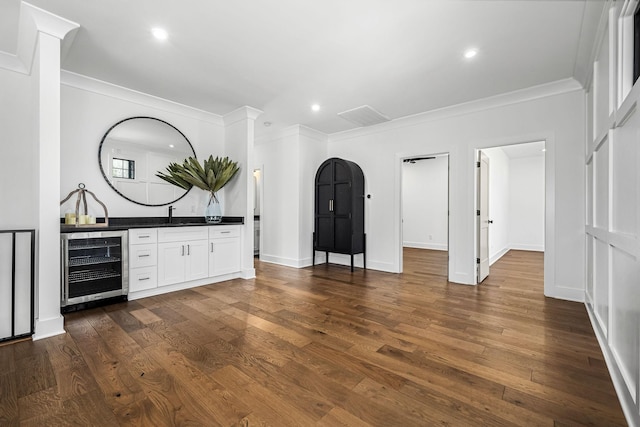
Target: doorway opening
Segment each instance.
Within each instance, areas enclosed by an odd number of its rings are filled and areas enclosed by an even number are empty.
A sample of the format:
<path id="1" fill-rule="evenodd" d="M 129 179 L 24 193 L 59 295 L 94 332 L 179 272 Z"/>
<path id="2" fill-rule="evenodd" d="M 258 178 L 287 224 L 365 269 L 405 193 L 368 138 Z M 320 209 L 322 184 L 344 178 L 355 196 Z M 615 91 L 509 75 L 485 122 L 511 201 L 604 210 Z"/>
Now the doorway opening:
<path id="1" fill-rule="evenodd" d="M 448 280 L 449 216 L 449 153 L 444 153 L 412 156 L 401 159 L 401 234 L 402 244 L 400 258 L 401 271 L 404 271 L 404 257 L 411 257 L 412 265 L 419 269 L 421 273 L 440 276 Z"/>
<path id="2" fill-rule="evenodd" d="M 262 169 L 253 169 L 254 189 L 254 257 L 259 257 L 261 252 L 261 222 L 262 188 Z"/>
<path id="3" fill-rule="evenodd" d="M 477 175 L 476 198 L 476 283 L 480 284 L 490 273 L 490 266 L 510 251 L 531 251 L 544 253 L 546 228 L 545 219 L 546 206 L 545 167 L 545 140 L 480 149 L 476 150 L 477 158 L 476 167 Z"/>

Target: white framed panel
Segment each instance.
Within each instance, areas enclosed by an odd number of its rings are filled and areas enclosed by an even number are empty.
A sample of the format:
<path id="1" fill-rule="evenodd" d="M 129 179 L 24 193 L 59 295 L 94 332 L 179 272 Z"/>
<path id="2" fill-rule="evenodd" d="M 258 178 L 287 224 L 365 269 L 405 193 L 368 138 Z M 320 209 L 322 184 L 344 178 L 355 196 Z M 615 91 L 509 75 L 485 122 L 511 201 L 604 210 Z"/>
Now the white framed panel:
<path id="1" fill-rule="evenodd" d="M 637 280 L 640 275 L 637 258 L 613 246 L 611 252 L 611 285 L 612 289 L 611 310 L 610 346 L 628 389 L 634 401 L 637 402 L 637 383 L 639 374 L 637 361 L 639 356 L 639 345 L 638 338 L 640 331 L 638 323 L 640 319 L 640 299 L 638 295 L 638 285 Z"/>
<path id="2" fill-rule="evenodd" d="M 586 234 L 586 256 L 587 260 L 586 283 L 586 288 L 587 302 L 594 306 L 594 253 L 595 239 L 592 235 Z"/>
<path id="3" fill-rule="evenodd" d="M 604 333 L 608 338 L 609 324 L 609 245 L 602 240 L 596 238 L 594 248 L 594 310 L 597 318 Z"/>
<path id="4" fill-rule="evenodd" d="M 610 100 L 609 91 L 610 87 L 609 64 L 610 60 L 609 55 L 610 50 L 609 45 L 609 27 L 607 26 L 604 31 L 604 35 L 599 46 L 597 59 L 594 64 L 594 78 L 593 82 L 594 92 L 594 103 L 593 107 L 594 117 L 594 137 L 599 138 L 603 133 L 607 131 L 608 127 L 610 112 Z"/>
<path id="5" fill-rule="evenodd" d="M 594 226 L 598 228 L 608 230 L 609 226 L 609 140 L 605 139 L 598 147 L 594 154 L 594 180 L 593 184 L 594 188 Z"/>
<path id="6" fill-rule="evenodd" d="M 586 224 L 589 226 L 594 226 L 594 171 L 593 156 L 587 164 L 586 169 L 586 188 L 587 186 L 586 195 Z"/>
<path id="7" fill-rule="evenodd" d="M 638 181 L 638 169 L 639 139 L 638 130 L 640 126 L 640 118 L 635 109 L 626 121 L 624 126 L 617 128 L 611 141 L 611 211 L 612 215 L 611 220 L 612 231 L 635 237 L 637 233 L 638 195 L 637 187 Z"/>

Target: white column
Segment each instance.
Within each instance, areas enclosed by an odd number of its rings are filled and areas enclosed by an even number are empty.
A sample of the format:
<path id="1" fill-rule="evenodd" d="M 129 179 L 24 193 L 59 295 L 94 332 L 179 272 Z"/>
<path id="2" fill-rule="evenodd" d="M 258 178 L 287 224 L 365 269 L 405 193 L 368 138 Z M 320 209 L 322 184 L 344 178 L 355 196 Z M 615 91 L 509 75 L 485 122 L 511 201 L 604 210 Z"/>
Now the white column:
<path id="1" fill-rule="evenodd" d="M 36 307 L 35 340 L 63 333 L 63 318 L 60 313 L 60 225 L 59 221 L 60 177 L 60 63 L 61 41 L 67 33 L 78 28 L 78 25 L 27 4 L 23 4 L 22 13 L 30 13 L 37 30 L 34 59 L 33 76 L 38 85 L 36 102 L 34 108 L 36 130 L 35 134 L 38 157 L 37 261 L 36 266 Z"/>
<path id="2" fill-rule="evenodd" d="M 247 279 L 255 277 L 255 269 L 253 263 L 254 236 L 253 206 L 254 194 L 253 171 L 254 129 L 255 119 L 263 112 L 254 108 L 245 106 L 234 111 L 224 116 L 225 130 L 225 155 L 238 162 L 240 170 L 234 180 L 224 188 L 224 216 L 244 216 L 241 250 L 242 250 L 241 263 L 242 277 Z"/>

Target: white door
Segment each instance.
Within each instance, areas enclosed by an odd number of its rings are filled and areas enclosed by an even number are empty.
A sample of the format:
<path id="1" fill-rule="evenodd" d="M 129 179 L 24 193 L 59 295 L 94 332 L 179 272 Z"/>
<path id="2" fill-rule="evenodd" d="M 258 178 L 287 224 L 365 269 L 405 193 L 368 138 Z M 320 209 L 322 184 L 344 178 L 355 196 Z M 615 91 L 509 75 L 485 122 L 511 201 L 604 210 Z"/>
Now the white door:
<path id="1" fill-rule="evenodd" d="M 234 273 L 240 271 L 240 239 L 236 237 L 237 238 L 215 239 L 210 240 L 209 275 L 212 277 L 224 274 Z"/>
<path id="2" fill-rule="evenodd" d="M 477 213 L 478 227 L 477 270 L 477 284 L 481 283 L 489 274 L 489 194 L 489 159 L 485 154 L 480 151 L 477 165 L 478 173 L 478 209 Z"/>
<path id="3" fill-rule="evenodd" d="M 190 241 L 186 242 L 186 263 L 185 280 L 194 280 L 208 277 L 208 240 L 198 240 L 196 241 Z"/>
<path id="4" fill-rule="evenodd" d="M 158 243 L 158 285 L 160 286 L 183 282 L 185 281 L 185 264 L 186 246 L 185 242 L 172 242 L 168 243 Z"/>

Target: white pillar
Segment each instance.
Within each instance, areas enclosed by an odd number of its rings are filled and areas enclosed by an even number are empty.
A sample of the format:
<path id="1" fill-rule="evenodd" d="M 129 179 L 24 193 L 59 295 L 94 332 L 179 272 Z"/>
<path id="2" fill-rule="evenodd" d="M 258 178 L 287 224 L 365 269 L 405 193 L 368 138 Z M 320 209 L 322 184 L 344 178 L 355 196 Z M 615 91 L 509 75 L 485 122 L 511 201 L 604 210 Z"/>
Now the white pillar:
<path id="1" fill-rule="evenodd" d="M 34 339 L 39 339 L 58 334 L 64 333 L 63 318 L 60 313 L 60 291 L 61 287 L 60 268 L 60 225 L 59 221 L 60 177 L 60 63 L 61 41 L 67 33 L 78 28 L 77 24 L 51 14 L 39 8 L 23 3 L 22 13 L 30 13 L 37 31 L 32 77 L 38 86 L 34 109 L 36 130 L 35 134 L 38 157 L 38 184 L 36 286 L 36 318 Z"/>
<path id="2" fill-rule="evenodd" d="M 241 250 L 242 250 L 241 263 L 242 278 L 255 278 L 255 269 L 253 263 L 254 239 L 253 226 L 254 228 L 253 213 L 254 190 L 253 171 L 254 130 L 255 119 L 263 112 L 254 108 L 245 106 L 234 111 L 224 116 L 225 130 L 225 155 L 230 157 L 232 161 L 237 161 L 240 169 L 235 179 L 224 188 L 224 216 L 244 216 Z"/>

